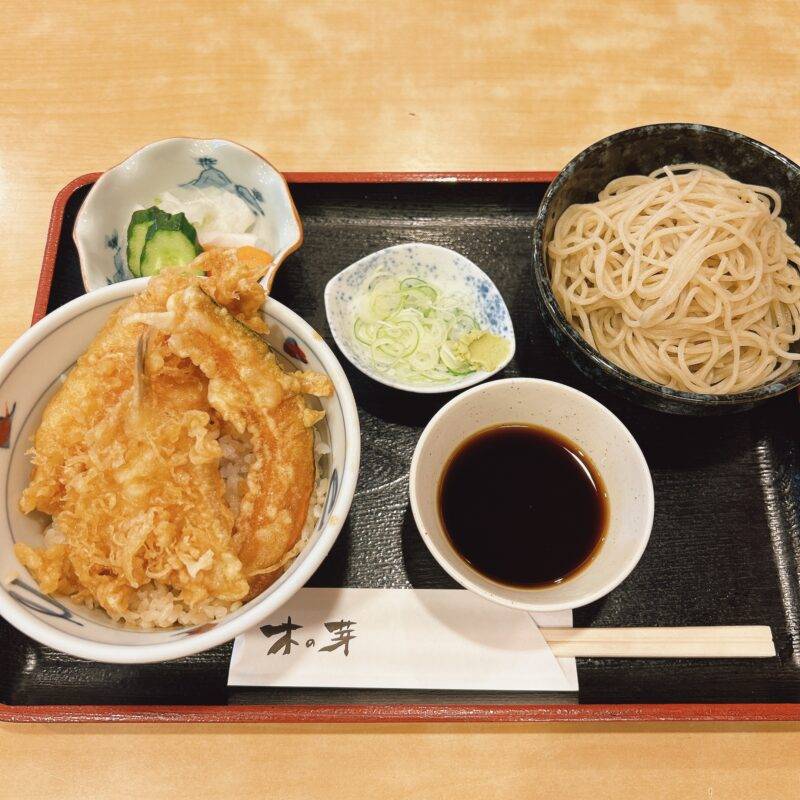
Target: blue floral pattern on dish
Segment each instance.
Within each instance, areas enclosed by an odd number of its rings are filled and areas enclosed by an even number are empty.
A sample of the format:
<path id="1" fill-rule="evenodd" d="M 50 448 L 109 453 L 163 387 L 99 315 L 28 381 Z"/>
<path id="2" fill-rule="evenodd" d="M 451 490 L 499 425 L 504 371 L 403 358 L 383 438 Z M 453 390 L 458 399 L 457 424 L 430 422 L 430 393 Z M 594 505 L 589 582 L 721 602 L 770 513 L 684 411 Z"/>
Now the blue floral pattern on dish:
<path id="1" fill-rule="evenodd" d="M 133 277 L 127 268 L 119 239 L 118 231 L 114 230 L 110 236 L 106 236 L 105 241 L 105 246 L 113 251 L 114 272 L 111 276 L 107 278 L 108 285 L 132 278 Z"/>
<path id="2" fill-rule="evenodd" d="M 193 187 L 197 188 L 216 187 L 235 194 L 247 204 L 256 215 L 264 216 L 264 211 L 261 205 L 264 198 L 257 188 L 248 188 L 233 182 L 226 173 L 217 167 L 217 159 L 209 157 L 202 157 L 197 159 L 197 163 L 203 168 L 196 178 L 180 185 L 183 188 Z"/>
<path id="3" fill-rule="evenodd" d="M 329 484 L 328 490 L 324 506 L 317 525 L 317 530 L 324 528 L 332 511 L 337 497 L 339 486 L 339 477 L 337 469 L 334 468 L 331 474 Z"/>
<path id="4" fill-rule="evenodd" d="M 18 601 L 22 605 L 31 610 L 47 616 L 58 617 L 77 625 L 83 627 L 83 623 L 65 606 L 53 598 L 30 586 L 19 578 L 14 578 L 9 584 L 27 593 L 33 597 L 24 596 L 14 589 L 8 589 L 8 594 Z"/>

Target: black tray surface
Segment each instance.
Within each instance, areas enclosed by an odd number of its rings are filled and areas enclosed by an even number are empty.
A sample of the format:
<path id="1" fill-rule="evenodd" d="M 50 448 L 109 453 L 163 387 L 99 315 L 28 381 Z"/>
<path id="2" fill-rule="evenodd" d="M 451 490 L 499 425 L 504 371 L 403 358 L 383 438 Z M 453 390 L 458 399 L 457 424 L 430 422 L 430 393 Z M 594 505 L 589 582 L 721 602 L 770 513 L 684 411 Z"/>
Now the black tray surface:
<path id="1" fill-rule="evenodd" d="M 333 274 L 372 251 L 402 242 L 423 241 L 455 248 L 483 268 L 496 282 L 510 309 L 517 336 L 517 356 L 502 375 L 542 377 L 575 386 L 608 406 L 633 431 L 653 472 L 657 507 L 650 545 L 632 575 L 608 597 L 575 612 L 576 626 L 767 624 L 772 627 L 779 657 L 761 660 L 579 659 L 579 696 L 498 693 L 227 688 L 226 681 L 231 644 L 169 663 L 140 666 L 106 665 L 81 661 L 36 644 L 0 619 L 0 702 L 15 705 L 52 704 L 184 704 L 517 703 L 800 702 L 800 582 L 797 563 L 800 558 L 797 397 L 788 395 L 741 415 L 702 419 L 674 417 L 634 406 L 591 385 L 555 348 L 536 313 L 530 267 L 532 221 L 546 185 L 535 183 L 473 183 L 349 184 L 294 184 L 292 190 L 305 227 L 305 245 L 282 266 L 272 292 L 322 333 L 338 355 L 327 327 L 322 297 L 324 285 Z M 422 427 L 451 396 L 415 396 L 388 389 L 363 376 L 341 357 L 359 407 L 362 430 L 362 470 L 350 515 L 334 548 L 311 581 L 311 586 L 457 588 L 431 557 L 417 533 L 408 503 L 407 478 L 413 449 Z M 89 186 L 76 190 L 66 205 L 48 311 L 83 293 L 72 235 L 75 216 Z"/>

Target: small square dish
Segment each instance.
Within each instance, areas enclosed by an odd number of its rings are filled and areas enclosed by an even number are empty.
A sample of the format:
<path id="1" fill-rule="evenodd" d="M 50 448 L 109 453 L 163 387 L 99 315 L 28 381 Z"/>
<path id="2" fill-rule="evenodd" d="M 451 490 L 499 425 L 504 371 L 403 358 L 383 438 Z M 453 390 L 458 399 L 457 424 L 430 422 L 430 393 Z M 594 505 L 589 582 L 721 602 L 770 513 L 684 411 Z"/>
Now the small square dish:
<path id="1" fill-rule="evenodd" d="M 513 358 L 515 351 L 514 329 L 508 309 L 494 282 L 474 263 L 456 251 L 429 243 L 407 243 L 386 248 L 362 258 L 330 279 L 325 288 L 324 299 L 328 322 L 335 341 L 348 360 L 368 377 L 393 388 L 416 393 L 428 394 L 458 391 L 476 384 L 501 371 Z M 473 345 L 465 344 L 476 337 L 488 344 L 485 357 L 473 354 Z"/>

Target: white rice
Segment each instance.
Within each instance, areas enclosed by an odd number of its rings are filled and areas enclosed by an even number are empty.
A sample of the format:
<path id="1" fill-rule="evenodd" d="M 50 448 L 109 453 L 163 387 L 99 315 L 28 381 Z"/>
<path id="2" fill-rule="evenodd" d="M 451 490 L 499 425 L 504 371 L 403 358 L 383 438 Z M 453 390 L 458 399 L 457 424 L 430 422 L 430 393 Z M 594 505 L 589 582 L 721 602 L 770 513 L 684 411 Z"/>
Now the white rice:
<path id="1" fill-rule="evenodd" d="M 193 608 L 187 607 L 166 585 L 152 581 L 136 590 L 137 599 L 120 621 L 140 629 L 165 628 L 176 625 L 191 626 L 206 624 L 218 620 L 241 606 L 240 601 L 227 605 L 210 600 Z M 254 459 L 248 440 L 242 440 L 226 434 L 220 437 L 219 441 L 222 451 L 219 469 L 225 484 L 225 497 L 234 515 L 238 515 L 248 470 Z M 310 500 L 308 514 L 298 542 L 292 550 L 286 564 L 290 563 L 304 548 L 307 541 L 313 533 L 324 509 L 330 479 L 321 477 L 321 461 L 330 451 L 330 447 L 321 440 L 318 432 L 314 430 L 314 453 L 316 469 L 316 484 Z M 54 521 L 44 532 L 44 546 L 66 543 L 66 537 Z M 210 566 L 204 553 L 196 563 L 186 565 L 190 572 L 197 572 Z M 90 608 L 96 607 L 92 599 L 88 598 L 84 604 Z"/>
<path id="2" fill-rule="evenodd" d="M 249 440 L 245 437 L 239 438 L 227 434 L 220 437 L 218 441 L 222 451 L 219 469 L 225 484 L 225 499 L 235 516 L 239 514 L 241 500 L 245 487 L 244 483 L 250 466 L 254 458 Z"/>
<path id="3" fill-rule="evenodd" d="M 44 532 L 44 543 L 45 547 L 49 547 L 66 543 L 66 538 L 64 534 L 54 521 L 53 521 Z"/>

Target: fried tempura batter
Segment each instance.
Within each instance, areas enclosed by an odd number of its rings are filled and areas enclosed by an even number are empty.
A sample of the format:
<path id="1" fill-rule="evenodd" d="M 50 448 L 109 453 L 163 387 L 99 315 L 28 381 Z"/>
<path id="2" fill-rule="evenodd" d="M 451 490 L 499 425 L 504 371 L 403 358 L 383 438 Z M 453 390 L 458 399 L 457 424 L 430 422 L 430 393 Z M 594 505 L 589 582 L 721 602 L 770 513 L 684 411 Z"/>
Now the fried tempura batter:
<path id="1" fill-rule="evenodd" d="M 145 325 L 126 326 L 125 321 L 134 314 L 163 310 L 170 295 L 188 284 L 186 277 L 172 273 L 165 273 L 150 282 L 146 291 L 112 314 L 84 355 L 80 357 L 65 382 L 48 404 L 35 436 L 33 456 L 34 468 L 29 485 L 24 492 L 20 503 L 21 509 L 27 513 L 35 509 L 54 516 L 60 511 L 64 492 L 63 469 L 66 459 L 80 449 L 85 436 L 133 383 L 135 358 L 138 338 L 146 329 Z M 165 349 L 162 357 L 175 362 L 180 361 Z"/>
<path id="2" fill-rule="evenodd" d="M 267 265 L 250 247 L 202 254 L 194 264 L 207 270 L 208 278 L 166 272 L 151 280 L 146 291 L 113 314 L 47 407 L 34 440 L 32 477 L 19 505 L 26 512 L 36 509 L 51 514 L 63 539 L 40 550 L 17 544 L 17 555 L 47 593 L 62 593 L 88 605 L 100 605 L 115 619 L 143 626 L 197 623 L 216 618 L 265 588 L 292 554 L 306 520 L 315 478 L 312 426 L 323 414 L 308 408 L 301 394 L 331 394 L 329 379 L 314 373 L 284 373 L 258 331 L 267 330 L 258 312 L 265 295 L 257 280 Z M 249 441 L 252 448 L 244 491 L 233 514 L 220 471 L 220 423 Z M 137 342 L 150 323 L 154 324 L 145 361 L 147 376 L 139 393 L 134 385 Z"/>
<path id="3" fill-rule="evenodd" d="M 328 395 L 333 391 L 330 382 L 319 374 L 283 371 L 265 342 L 232 317 L 226 309 L 216 304 L 196 285 L 171 295 L 167 305 L 168 311 L 158 323 L 169 332 L 168 345 L 175 354 L 190 359 L 208 377 L 208 402 L 240 433 L 248 433 L 255 458 L 247 476 L 247 486 L 235 528 L 235 538 L 246 573 L 251 582 L 251 595 L 260 592 L 270 581 L 269 575 L 298 540 L 304 523 L 314 481 L 313 435 L 310 429 L 323 415 L 308 408 L 299 393 Z"/>
<path id="4" fill-rule="evenodd" d="M 96 602 L 113 618 L 134 620 L 145 611 L 136 590 L 154 580 L 169 588 L 178 603 L 189 610 L 211 601 L 228 605 L 243 598 L 249 590 L 232 538 L 233 516 L 224 499 L 224 486 L 219 471 L 220 446 L 211 427 L 205 387 L 191 369 L 164 369 L 136 403 L 133 390 L 129 388 L 86 434 L 82 445 L 65 459 L 62 476 L 64 491 L 56 521 L 68 544 L 57 546 L 61 563 L 52 560 L 35 575 L 44 592 L 57 590 Z M 17 556 L 36 574 L 36 551 L 18 544 Z"/>

